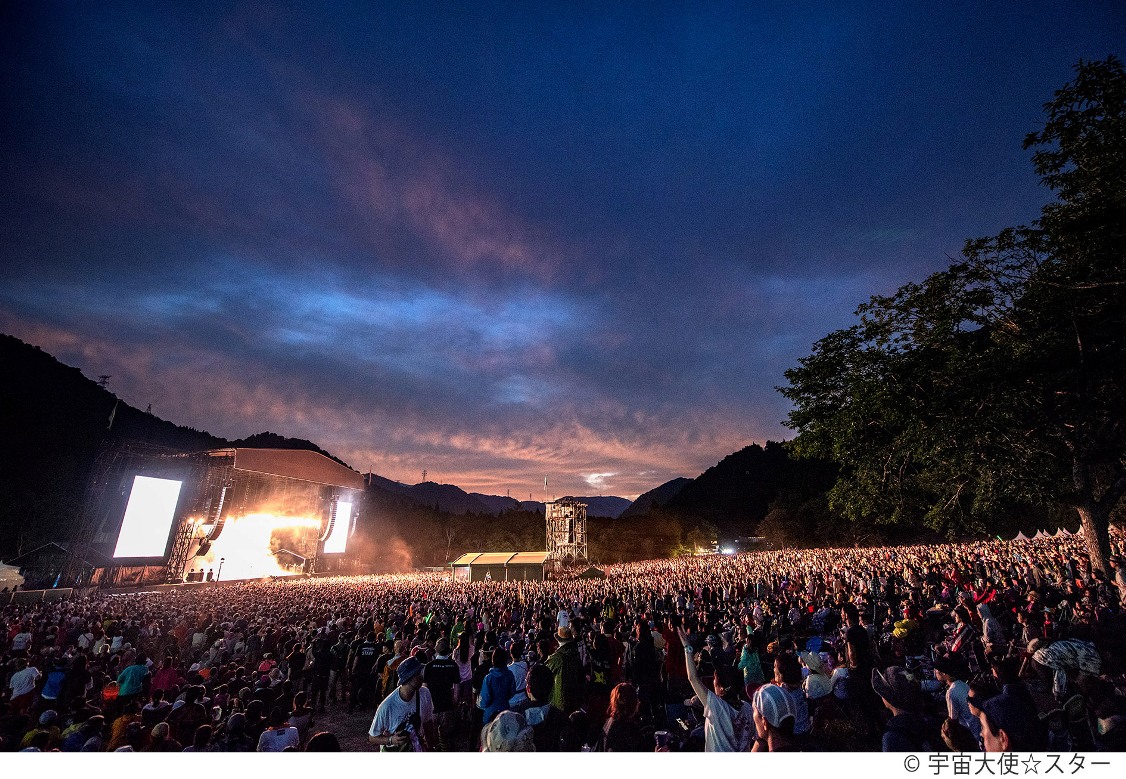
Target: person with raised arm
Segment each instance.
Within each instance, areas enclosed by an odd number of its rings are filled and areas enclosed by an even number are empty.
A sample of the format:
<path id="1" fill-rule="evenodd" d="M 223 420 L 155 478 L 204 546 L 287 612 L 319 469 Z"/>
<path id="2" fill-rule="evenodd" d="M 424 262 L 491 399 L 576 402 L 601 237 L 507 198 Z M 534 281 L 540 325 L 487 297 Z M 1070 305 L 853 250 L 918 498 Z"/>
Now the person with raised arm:
<path id="1" fill-rule="evenodd" d="M 678 636 L 684 649 L 688 680 L 697 698 L 703 703 L 705 720 L 704 731 L 706 752 L 742 752 L 749 751 L 753 741 L 754 723 L 750 704 L 740 699 L 739 692 L 742 686 L 739 672 L 729 666 L 717 667 L 713 674 L 712 689 L 708 688 L 700 677 L 694 657 L 695 648 L 691 644 L 688 633 L 682 627 L 678 627 Z"/>

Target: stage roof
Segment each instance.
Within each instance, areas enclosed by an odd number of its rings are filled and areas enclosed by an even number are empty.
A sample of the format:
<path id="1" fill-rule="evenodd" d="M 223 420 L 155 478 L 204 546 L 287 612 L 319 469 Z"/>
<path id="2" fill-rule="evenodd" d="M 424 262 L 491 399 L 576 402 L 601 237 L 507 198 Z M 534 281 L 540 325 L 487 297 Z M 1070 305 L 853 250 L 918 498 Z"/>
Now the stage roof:
<path id="1" fill-rule="evenodd" d="M 297 479 L 327 485 L 359 490 L 363 490 L 365 485 L 362 475 L 320 453 L 307 450 L 237 448 L 213 451 L 213 455 L 233 454 L 236 469 Z"/>
<path id="2" fill-rule="evenodd" d="M 475 565 L 492 565 L 543 564 L 547 558 L 547 552 L 507 552 L 493 553 L 469 552 L 454 560 L 450 565 L 454 566 Z"/>

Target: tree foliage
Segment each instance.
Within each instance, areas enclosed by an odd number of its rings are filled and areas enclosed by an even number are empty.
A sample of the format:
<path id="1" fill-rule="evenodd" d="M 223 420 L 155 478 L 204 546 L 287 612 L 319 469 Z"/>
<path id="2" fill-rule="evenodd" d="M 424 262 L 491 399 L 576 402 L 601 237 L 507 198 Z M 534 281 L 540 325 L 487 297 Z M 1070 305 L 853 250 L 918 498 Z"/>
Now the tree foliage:
<path id="1" fill-rule="evenodd" d="M 1114 57 L 1102 61 L 1078 63 L 1075 79 L 1045 105 L 1046 123 L 1024 140 L 1043 183 L 1058 195 L 1033 224 L 1004 230 L 996 236 L 968 241 L 958 262 L 918 283 L 905 284 L 893 296 L 876 296 L 858 309 L 858 323 L 825 336 L 786 376 L 789 384 L 780 391 L 795 404 L 787 424 L 800 432 L 792 447 L 803 456 L 829 457 L 842 465 L 841 473 L 829 496 L 831 506 L 848 517 L 919 523 L 948 532 L 985 528 L 1019 504 L 1067 503 L 1079 513 L 1095 563 L 1106 569 L 1109 515 L 1126 491 L 1126 76 Z"/>

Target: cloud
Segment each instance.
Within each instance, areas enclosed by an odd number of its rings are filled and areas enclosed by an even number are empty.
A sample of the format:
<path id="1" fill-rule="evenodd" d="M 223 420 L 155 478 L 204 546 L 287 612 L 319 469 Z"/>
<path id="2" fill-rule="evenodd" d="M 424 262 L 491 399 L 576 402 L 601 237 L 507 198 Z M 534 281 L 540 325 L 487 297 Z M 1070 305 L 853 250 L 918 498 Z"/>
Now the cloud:
<path id="1" fill-rule="evenodd" d="M 484 275 L 486 279 L 524 279 L 546 284 L 558 279 L 573 260 L 576 247 L 564 247 L 545 230 L 521 219 L 501 201 L 474 183 L 474 173 L 440 144 L 399 123 L 394 118 L 346 97 L 321 92 L 301 94 L 295 104 L 309 116 L 314 128 L 310 141 L 323 159 L 333 187 L 356 217 L 355 230 L 365 244 L 391 262 L 405 231 L 421 240 L 428 249 L 428 274 L 441 267 L 464 278 L 469 274 Z M 417 255 L 417 248 L 396 259 L 404 262 Z"/>
<path id="2" fill-rule="evenodd" d="M 618 474 L 615 472 L 607 473 L 595 473 L 587 474 L 583 476 L 584 481 L 591 487 L 600 491 L 607 487 L 607 481 Z"/>

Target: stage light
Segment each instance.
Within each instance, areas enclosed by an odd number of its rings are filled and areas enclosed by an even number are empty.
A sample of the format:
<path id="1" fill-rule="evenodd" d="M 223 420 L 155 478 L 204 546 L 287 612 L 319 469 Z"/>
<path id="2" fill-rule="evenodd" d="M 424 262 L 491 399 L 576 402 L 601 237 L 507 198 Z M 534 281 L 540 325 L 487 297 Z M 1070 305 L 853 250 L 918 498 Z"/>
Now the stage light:
<path id="1" fill-rule="evenodd" d="M 351 524 L 352 503 L 348 501 L 337 501 L 334 506 L 333 513 L 333 525 L 329 536 L 325 539 L 323 550 L 325 554 L 336 554 L 345 553 Z"/>

